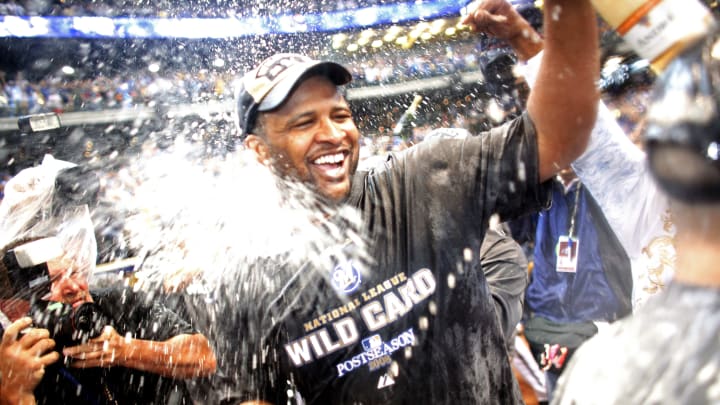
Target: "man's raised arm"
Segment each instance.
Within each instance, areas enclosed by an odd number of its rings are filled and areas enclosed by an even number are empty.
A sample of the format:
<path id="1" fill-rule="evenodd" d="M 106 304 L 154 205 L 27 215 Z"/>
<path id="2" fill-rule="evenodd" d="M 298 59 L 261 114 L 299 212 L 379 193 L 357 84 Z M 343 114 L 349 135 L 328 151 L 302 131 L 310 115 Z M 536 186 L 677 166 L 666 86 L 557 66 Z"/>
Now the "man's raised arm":
<path id="1" fill-rule="evenodd" d="M 599 72 L 599 56 L 596 14 L 588 0 L 554 0 L 545 2 L 544 20 L 545 47 L 541 66 L 535 86 L 530 94 L 527 108 L 538 132 L 539 170 L 541 180 L 547 179 L 579 157 L 585 148 L 595 121 L 599 96 L 596 83 Z"/>
<path id="2" fill-rule="evenodd" d="M 527 107 L 538 134 L 539 166 L 540 180 L 546 180 L 580 156 L 586 146 L 596 118 L 599 95 L 596 83 L 599 72 L 599 55 L 596 13 L 588 0 L 549 0 L 544 3 L 544 52 L 536 83 L 530 94 Z M 468 7 L 468 14 L 464 21 L 478 31 L 488 31 L 490 24 L 499 27 L 496 18 L 507 18 L 508 28 L 527 23 L 516 12 L 499 17 L 491 7 L 509 7 L 505 1 L 485 0 L 474 3 Z M 499 37 L 505 37 L 519 53 L 520 58 L 529 58 L 543 47 L 529 25 L 520 31 L 522 36 L 517 36 L 517 30 L 505 32 L 489 32 Z"/>

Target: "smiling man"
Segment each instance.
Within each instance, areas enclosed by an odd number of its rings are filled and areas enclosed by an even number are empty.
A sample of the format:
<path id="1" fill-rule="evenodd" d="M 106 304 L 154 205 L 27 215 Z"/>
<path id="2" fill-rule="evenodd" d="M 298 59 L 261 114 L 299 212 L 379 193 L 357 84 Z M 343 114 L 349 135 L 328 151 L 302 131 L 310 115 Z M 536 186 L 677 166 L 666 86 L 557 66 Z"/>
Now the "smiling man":
<path id="1" fill-rule="evenodd" d="M 218 366 L 233 373 L 233 386 L 222 388 L 225 403 L 293 403 L 299 395 L 305 403 L 330 404 L 447 403 L 518 403 L 522 401 L 509 364 L 504 339 L 481 265 L 480 248 L 492 216 L 507 220 L 539 209 L 548 203 L 549 188 L 542 183 L 575 159 L 584 149 L 595 117 L 598 98 L 595 81 L 599 71 L 596 18 L 588 0 L 549 0 L 545 2 L 545 51 L 538 81 L 531 94 L 526 112 L 516 119 L 480 135 L 459 139 L 436 139 L 388 156 L 386 163 L 369 171 L 358 171 L 359 133 L 341 87 L 351 81 L 351 75 L 343 66 L 294 54 L 276 54 L 243 76 L 237 98 L 237 116 L 245 147 L 283 178 L 301 181 L 333 204 L 346 204 L 360 210 L 372 260 L 366 265 L 352 260 L 326 269 L 302 268 L 286 280 L 277 280 L 276 266 L 260 266 L 250 270 L 281 285 L 274 291 L 264 291 L 255 283 L 239 281 L 231 293 L 253 303 L 248 313 L 238 314 L 238 305 L 220 312 L 227 320 L 236 319 L 234 342 L 219 352 Z M 486 16 L 472 5 L 467 20 L 480 29 Z"/>
<path id="2" fill-rule="evenodd" d="M 350 191 L 352 177 L 357 168 L 359 157 L 359 133 L 348 104 L 336 87 L 351 82 L 351 74 L 339 64 L 315 61 L 302 55 L 290 54 L 277 54 L 265 60 L 253 71 L 245 75 L 239 101 L 241 125 L 247 136 L 245 142 L 246 146 L 256 152 L 259 159 L 264 162 L 271 162 L 280 175 L 290 175 L 314 187 L 322 195 L 334 201 L 342 200 Z M 293 96 L 287 97 L 291 91 Z"/>

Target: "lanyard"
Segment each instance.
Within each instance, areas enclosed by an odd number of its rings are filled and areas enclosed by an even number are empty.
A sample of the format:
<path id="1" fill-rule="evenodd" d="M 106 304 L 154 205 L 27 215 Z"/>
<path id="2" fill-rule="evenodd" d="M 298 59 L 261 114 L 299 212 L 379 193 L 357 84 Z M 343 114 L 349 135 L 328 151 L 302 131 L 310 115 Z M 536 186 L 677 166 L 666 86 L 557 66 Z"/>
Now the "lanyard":
<path id="1" fill-rule="evenodd" d="M 571 210 L 570 221 L 569 234 L 567 235 L 571 238 L 574 238 L 575 226 L 576 219 L 578 208 L 580 196 L 580 190 L 582 186 L 582 183 L 578 182 L 577 187 L 575 191 L 575 199 L 572 211 Z"/>

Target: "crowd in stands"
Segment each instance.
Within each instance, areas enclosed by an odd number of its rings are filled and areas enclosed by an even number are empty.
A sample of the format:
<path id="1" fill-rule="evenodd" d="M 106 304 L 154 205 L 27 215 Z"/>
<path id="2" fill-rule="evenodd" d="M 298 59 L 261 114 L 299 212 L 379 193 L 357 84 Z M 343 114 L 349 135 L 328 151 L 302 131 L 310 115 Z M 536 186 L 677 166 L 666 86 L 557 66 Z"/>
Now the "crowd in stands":
<path id="1" fill-rule="evenodd" d="M 155 100 L 163 99 L 171 102 L 186 103 L 198 102 L 210 98 L 218 99 L 232 94 L 225 84 L 228 76 L 202 71 L 191 75 L 190 73 L 176 73 L 169 77 L 162 77 L 157 74 L 137 72 L 133 75 L 110 77 L 101 76 L 91 79 L 77 79 L 69 80 L 58 77 L 53 77 L 36 82 L 25 80 L 21 72 L 13 78 L 4 80 L 3 87 L 0 92 L 0 116 L 15 116 L 48 112 L 58 113 L 80 111 L 95 111 L 107 109 L 126 108 L 151 104 Z"/>
<path id="2" fill-rule="evenodd" d="M 128 0 L 116 0 L 99 2 L 83 0 L 48 0 L 44 1 L 32 0 L 9 0 L 0 5 L 0 15 L 33 16 L 87 16 L 120 17 L 214 18 L 223 17 L 255 15 L 270 15 L 275 13 L 278 9 L 285 10 L 287 14 L 297 14 L 318 13 L 342 10 L 348 10 L 377 5 L 399 3 L 395 0 L 341 0 L 333 1 L 315 0 L 299 2 L 284 0 L 271 1 L 257 0 L 248 1 L 228 0 L 201 1 L 197 0 L 179 2 L 168 0 L 148 2 L 139 2 Z"/>
<path id="3" fill-rule="evenodd" d="M 347 65 L 353 74 L 354 81 L 366 85 L 388 84 L 424 78 L 449 75 L 458 72 L 470 71 L 480 69 L 487 60 L 501 50 L 488 48 L 481 43 L 458 41 L 460 42 L 445 43 L 445 52 L 440 52 L 436 49 L 429 51 L 423 47 L 407 52 L 396 51 L 390 52 L 379 52 L 370 58 L 347 55 L 338 55 L 337 59 Z"/>
<path id="4" fill-rule="evenodd" d="M 37 81 L 26 80 L 21 72 L 10 74 L 0 73 L 0 117 L 50 112 L 93 111 L 147 105 L 160 97 L 170 103 L 195 103 L 210 100 L 225 100 L 233 96 L 230 84 L 234 79 L 233 73 L 216 70 L 203 70 L 168 73 L 152 73 L 146 70 L 129 72 L 125 74 L 112 77 L 102 76 L 85 79 L 59 74 Z M 449 75 L 457 72 L 477 70 L 494 50 L 485 52 L 473 43 L 460 41 L 452 44 L 444 44 L 447 48 L 445 52 L 426 52 L 422 49 L 404 52 L 382 53 L 354 58 L 346 55 L 342 61 L 353 71 L 355 87 L 389 84 L 430 77 Z"/>
<path id="5" fill-rule="evenodd" d="M 202 70 L 194 72 L 175 72 L 168 76 L 145 70 L 114 77 L 102 76 L 93 78 L 69 80 L 60 76 L 53 76 L 36 82 L 26 80 L 21 72 L 13 76 L 0 74 L 0 118 L 48 112 L 64 113 L 68 112 L 131 108 L 139 106 L 154 106 L 161 102 L 171 105 L 233 100 L 233 74 L 217 70 Z M 423 140 L 423 134 L 436 127 L 455 127 L 467 129 L 474 133 L 487 129 L 515 115 L 520 109 L 516 94 L 489 91 L 490 98 L 471 91 L 467 93 L 457 93 L 425 101 L 418 111 L 411 136 L 400 137 L 393 133 L 393 127 L 406 106 L 400 104 L 369 115 L 382 118 L 374 121 L 358 120 L 358 125 L 365 136 L 363 155 L 369 156 L 403 148 Z M 391 53 L 378 53 L 361 58 L 339 55 L 332 56 L 349 67 L 354 76 L 353 87 L 379 86 L 429 77 L 451 75 L 457 72 L 482 70 L 489 57 L 503 49 L 487 49 L 471 41 L 458 41 L 444 44 L 446 52 L 430 51 L 420 49 Z M 631 86 L 628 90 L 605 94 L 606 101 L 616 114 L 618 120 L 632 139 L 638 139 L 636 124 L 644 113 L 648 86 Z"/>

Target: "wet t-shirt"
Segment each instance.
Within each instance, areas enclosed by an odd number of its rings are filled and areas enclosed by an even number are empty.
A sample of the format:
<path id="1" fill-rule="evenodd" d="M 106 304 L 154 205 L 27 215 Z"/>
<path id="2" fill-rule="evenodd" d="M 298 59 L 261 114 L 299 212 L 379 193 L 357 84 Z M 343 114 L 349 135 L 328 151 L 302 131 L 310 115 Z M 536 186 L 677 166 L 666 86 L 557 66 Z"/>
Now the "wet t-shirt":
<path id="1" fill-rule="evenodd" d="M 255 279 L 225 294 L 258 303 L 249 310 L 233 316 L 232 303 L 220 312 L 238 326 L 223 348 L 233 350 L 231 355 L 218 348 L 220 366 L 234 382 L 225 388 L 224 397 L 234 403 L 239 399 L 264 399 L 273 403 L 289 403 L 300 397 L 307 403 L 330 404 L 521 403 L 487 283 L 480 267 L 480 245 L 491 217 L 497 213 L 502 221 L 539 209 L 547 202 L 548 192 L 538 181 L 535 129 L 526 114 L 511 122 L 484 134 L 463 139 L 443 139 L 426 142 L 390 157 L 382 167 L 357 174 L 347 203 L 360 210 L 372 260 L 345 260 L 322 269 L 306 267 L 289 271 L 271 260 L 250 271 Z"/>
<path id="2" fill-rule="evenodd" d="M 665 290 L 649 298 L 645 304 L 631 316 L 614 323 L 583 344 L 573 357 L 563 373 L 553 398 L 553 404 L 720 404 L 720 289 L 716 287 L 705 287 L 688 285 L 676 281 L 668 284 Z"/>
<path id="3" fill-rule="evenodd" d="M 37 404 L 144 404 L 183 404 L 187 397 L 182 380 L 175 380 L 150 373 L 123 367 L 78 369 L 63 365 L 61 355 L 61 361 L 47 368 L 45 376 L 35 391 Z M 123 288 L 110 288 L 91 292 L 93 299 L 111 324 L 122 337 L 128 335 L 133 338 L 157 341 L 163 341 L 180 334 L 192 334 L 196 332 L 189 323 L 182 319 L 162 304 L 159 297 L 149 295 Z"/>

